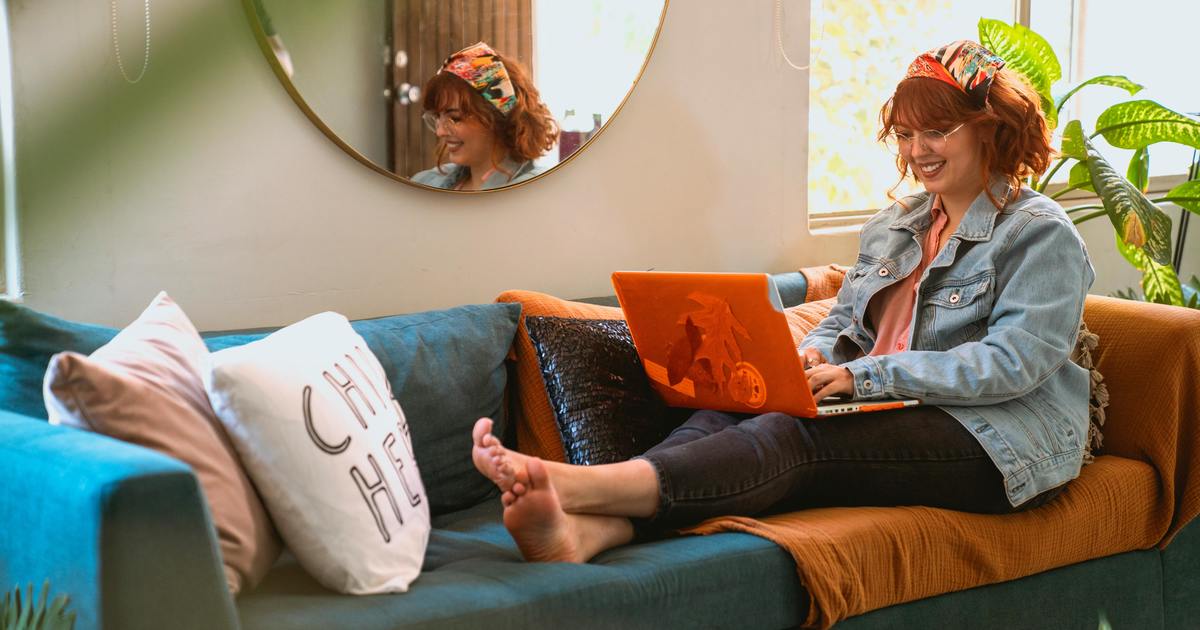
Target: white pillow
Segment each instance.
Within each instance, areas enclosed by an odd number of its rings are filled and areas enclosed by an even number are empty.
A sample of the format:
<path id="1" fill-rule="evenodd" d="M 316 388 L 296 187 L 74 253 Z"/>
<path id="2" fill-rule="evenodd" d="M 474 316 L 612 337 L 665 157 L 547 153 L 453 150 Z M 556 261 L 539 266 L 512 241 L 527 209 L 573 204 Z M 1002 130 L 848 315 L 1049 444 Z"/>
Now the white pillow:
<path id="1" fill-rule="evenodd" d="M 326 587 L 346 594 L 404 592 L 420 571 L 430 531 L 428 502 L 413 454 L 407 422 L 378 360 L 342 314 L 324 312 L 287 327 L 255 342 L 213 353 L 204 380 L 209 397 L 283 538 L 304 568 Z"/>

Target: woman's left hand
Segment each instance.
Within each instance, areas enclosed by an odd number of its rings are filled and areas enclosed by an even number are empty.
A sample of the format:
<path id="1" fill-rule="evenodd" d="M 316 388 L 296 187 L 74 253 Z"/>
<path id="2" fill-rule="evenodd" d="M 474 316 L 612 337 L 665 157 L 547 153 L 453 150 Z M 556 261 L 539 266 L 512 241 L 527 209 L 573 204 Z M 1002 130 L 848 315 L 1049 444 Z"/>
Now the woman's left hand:
<path id="1" fill-rule="evenodd" d="M 853 394 L 854 389 L 853 376 L 847 368 L 831 364 L 825 363 L 806 369 L 805 374 L 814 398 L 819 403 L 824 398 L 837 394 Z"/>

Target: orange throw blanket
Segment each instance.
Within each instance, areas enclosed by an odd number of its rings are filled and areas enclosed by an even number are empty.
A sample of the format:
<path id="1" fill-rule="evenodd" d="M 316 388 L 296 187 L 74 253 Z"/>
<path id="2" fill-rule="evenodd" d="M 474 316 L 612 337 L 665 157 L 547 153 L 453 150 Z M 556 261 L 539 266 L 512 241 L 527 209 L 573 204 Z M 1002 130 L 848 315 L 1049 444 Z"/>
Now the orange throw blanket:
<path id="1" fill-rule="evenodd" d="M 1154 469 L 1142 462 L 1102 455 L 1053 501 L 1038 509 L 1011 515 L 979 515 L 926 507 L 860 508 L 817 508 L 762 518 L 726 517 L 711 519 L 685 533 L 708 534 L 729 531 L 747 532 L 772 540 L 791 553 L 810 602 L 805 627 L 827 628 L 842 619 L 879 608 L 944 593 L 1012 579 L 1101 556 L 1152 546 L 1161 537 L 1151 513 L 1159 495 Z"/>
<path id="2" fill-rule="evenodd" d="M 1127 551 L 1165 545 L 1200 509 L 1200 311 L 1089 296 L 1085 308 L 1086 325 L 1101 337 L 1093 356 L 1109 387 L 1111 397 L 1101 454 L 1053 501 L 1038 509 L 1011 515 L 979 515 L 922 507 L 814 509 L 756 519 L 740 517 L 714 518 L 685 532 L 703 534 L 734 530 L 759 535 L 774 541 L 792 554 L 810 603 L 806 626 L 825 628 L 844 618 L 891 605 L 976 586 L 1010 580 L 1081 561 Z M 810 300 L 830 297 L 810 290 Z"/>

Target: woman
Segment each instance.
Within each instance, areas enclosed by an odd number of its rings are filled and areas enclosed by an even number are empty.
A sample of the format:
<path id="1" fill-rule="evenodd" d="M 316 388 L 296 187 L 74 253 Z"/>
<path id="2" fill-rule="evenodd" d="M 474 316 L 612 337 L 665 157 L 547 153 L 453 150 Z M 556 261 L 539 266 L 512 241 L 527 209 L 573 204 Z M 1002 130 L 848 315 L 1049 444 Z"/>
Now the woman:
<path id="1" fill-rule="evenodd" d="M 486 44 L 481 42 L 450 55 L 437 74 L 428 81 L 424 89 L 424 122 L 439 137 L 436 159 L 439 166 L 415 174 L 412 181 L 439 188 L 461 190 L 482 190 L 510 185 L 533 177 L 541 172 L 531 161 L 550 149 L 558 139 L 559 128 L 524 69 L 515 61 L 504 58 Z"/>
<path id="2" fill-rule="evenodd" d="M 919 56 L 881 111 L 881 137 L 894 147 L 902 179 L 911 172 L 926 190 L 877 214 L 863 227 L 858 261 L 846 277 L 830 315 L 800 343 L 814 397 L 851 393 L 857 398 L 913 397 L 926 406 L 810 421 L 775 413 L 749 418 L 701 410 L 645 455 L 623 463 L 585 467 L 540 461 L 505 449 L 490 434 L 490 420 L 482 419 L 475 428 L 473 454 L 477 467 L 503 489 L 504 521 L 527 559 L 585 561 L 600 551 L 633 540 L 636 523 L 651 528 L 679 528 L 718 515 L 747 515 L 819 505 L 922 505 L 982 513 L 1008 513 L 1042 505 L 1079 473 L 1087 429 L 1088 373 L 1068 360 L 1079 326 L 1085 294 L 1094 277 L 1082 240 L 1058 204 L 1020 184 L 1023 178 L 1046 169 L 1053 149 L 1036 93 L 993 54 L 972 42 L 957 42 Z"/>

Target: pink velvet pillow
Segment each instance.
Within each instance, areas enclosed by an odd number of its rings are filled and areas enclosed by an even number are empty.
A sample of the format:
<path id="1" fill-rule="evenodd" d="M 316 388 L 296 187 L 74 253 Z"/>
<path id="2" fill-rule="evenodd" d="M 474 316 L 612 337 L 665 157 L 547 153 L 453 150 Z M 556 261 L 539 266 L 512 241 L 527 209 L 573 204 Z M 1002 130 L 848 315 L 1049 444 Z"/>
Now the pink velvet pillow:
<path id="1" fill-rule="evenodd" d="M 44 382 L 44 396 L 51 423 L 86 429 L 150 448 L 181 460 L 192 467 L 206 496 L 218 535 L 228 586 L 234 595 L 259 583 L 280 553 L 280 543 L 260 499 L 242 467 L 223 428 L 209 402 L 200 373 L 209 353 L 191 321 L 165 292 L 160 293 L 140 317 L 89 357 L 67 351 L 52 356 Z"/>

